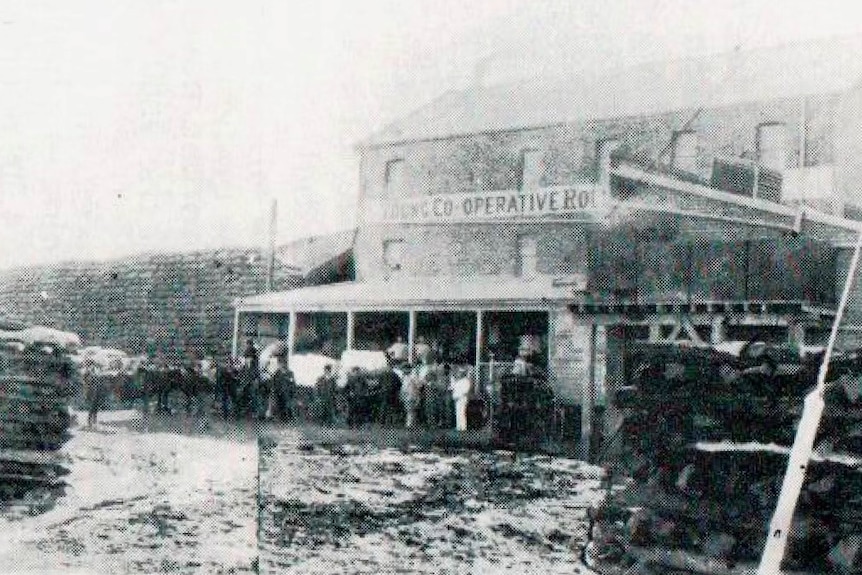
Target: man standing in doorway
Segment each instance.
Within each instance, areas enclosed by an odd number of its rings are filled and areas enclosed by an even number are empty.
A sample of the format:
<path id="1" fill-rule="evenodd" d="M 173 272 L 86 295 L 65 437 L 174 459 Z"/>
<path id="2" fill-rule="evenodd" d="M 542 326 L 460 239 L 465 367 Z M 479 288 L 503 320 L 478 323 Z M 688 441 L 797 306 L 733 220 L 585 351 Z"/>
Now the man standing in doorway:
<path id="1" fill-rule="evenodd" d="M 396 341 L 386 350 L 391 362 L 395 366 L 399 366 L 408 362 L 408 347 L 400 335 L 396 337 Z"/>
<path id="2" fill-rule="evenodd" d="M 459 371 L 454 374 L 450 386 L 450 388 L 455 407 L 455 413 L 456 429 L 459 431 L 467 431 L 467 408 L 472 386 L 469 368 L 459 368 Z"/>
<path id="3" fill-rule="evenodd" d="M 432 363 L 432 348 L 427 342 L 424 336 L 419 336 L 415 345 L 415 357 L 417 362 L 422 364 L 429 365 Z"/>
<path id="4" fill-rule="evenodd" d="M 252 338 L 248 338 L 246 342 L 246 346 L 243 353 L 243 356 L 245 360 L 245 366 L 251 370 L 255 377 L 259 377 L 259 353 Z"/>

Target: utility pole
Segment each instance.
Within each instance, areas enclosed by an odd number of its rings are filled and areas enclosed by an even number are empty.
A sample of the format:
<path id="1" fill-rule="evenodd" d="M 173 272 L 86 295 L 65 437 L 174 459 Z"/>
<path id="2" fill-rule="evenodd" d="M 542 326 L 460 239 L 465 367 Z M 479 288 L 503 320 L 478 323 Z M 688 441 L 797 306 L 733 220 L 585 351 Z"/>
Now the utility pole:
<path id="1" fill-rule="evenodd" d="M 276 234 L 277 230 L 277 199 L 273 198 L 270 207 L 269 234 L 269 241 L 266 265 L 266 292 L 273 291 L 275 264 Z"/>

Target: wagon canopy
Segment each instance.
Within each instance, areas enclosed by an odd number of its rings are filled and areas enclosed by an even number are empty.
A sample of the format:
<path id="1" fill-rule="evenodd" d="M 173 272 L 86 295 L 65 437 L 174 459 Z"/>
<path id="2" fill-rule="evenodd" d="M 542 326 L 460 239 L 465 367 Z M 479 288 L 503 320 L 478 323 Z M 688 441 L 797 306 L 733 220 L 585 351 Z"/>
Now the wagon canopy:
<path id="1" fill-rule="evenodd" d="M 73 349 L 81 346 L 81 339 L 77 334 L 63 331 L 43 326 L 32 326 L 14 330 L 0 330 L 0 340 L 5 341 L 20 342 L 26 345 L 39 344 L 48 344 L 57 346 L 68 349 Z"/>

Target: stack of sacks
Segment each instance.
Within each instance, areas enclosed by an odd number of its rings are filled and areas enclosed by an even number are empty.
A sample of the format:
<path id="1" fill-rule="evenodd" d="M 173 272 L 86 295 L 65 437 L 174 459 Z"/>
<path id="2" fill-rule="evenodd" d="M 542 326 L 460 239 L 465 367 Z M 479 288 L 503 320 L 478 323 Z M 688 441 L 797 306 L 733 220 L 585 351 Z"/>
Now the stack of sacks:
<path id="1" fill-rule="evenodd" d="M 632 478 L 626 487 L 612 494 L 594 513 L 587 561 L 602 573 L 687 571 L 712 575 L 750 572 L 756 568 L 781 486 L 805 395 L 815 386 L 820 357 L 800 359 L 788 349 L 763 347 L 737 353 L 722 349 L 654 344 L 633 351 L 631 384 L 615 398 L 626 415 L 622 429 Z M 858 353 L 847 353 L 832 360 L 827 377 L 826 407 L 815 451 L 794 519 L 783 569 L 790 572 L 862 572 L 862 457 L 862 362 Z"/>

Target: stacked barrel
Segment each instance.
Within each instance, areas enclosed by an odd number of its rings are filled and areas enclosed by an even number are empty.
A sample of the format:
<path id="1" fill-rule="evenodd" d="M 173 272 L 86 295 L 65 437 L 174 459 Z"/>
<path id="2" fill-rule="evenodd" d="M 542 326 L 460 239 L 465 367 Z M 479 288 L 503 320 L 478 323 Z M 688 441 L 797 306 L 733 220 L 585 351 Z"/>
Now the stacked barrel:
<path id="1" fill-rule="evenodd" d="M 16 500 L 36 488 L 52 489 L 62 485 L 61 477 L 65 472 L 57 452 L 69 438 L 70 416 L 68 403 L 75 390 L 75 369 L 63 347 L 47 343 L 11 341 L 0 341 L 0 502 L 5 503 Z"/>
<path id="2" fill-rule="evenodd" d="M 621 389 L 615 400 L 625 415 L 621 430 L 624 449 L 615 459 L 626 462 L 631 479 L 623 486 L 610 492 L 602 506 L 593 512 L 589 543 L 585 555 L 588 563 L 602 573 L 648 573 L 682 571 L 713 575 L 751 572 L 756 568 L 781 486 L 805 395 L 815 386 L 820 357 L 801 360 L 787 349 L 773 348 L 736 355 L 716 349 L 644 344 L 631 353 L 630 386 Z M 791 573 L 862 572 L 862 419 L 862 362 L 858 353 L 847 353 L 830 362 L 825 410 L 815 450 L 789 536 L 789 546 L 782 568 Z"/>

